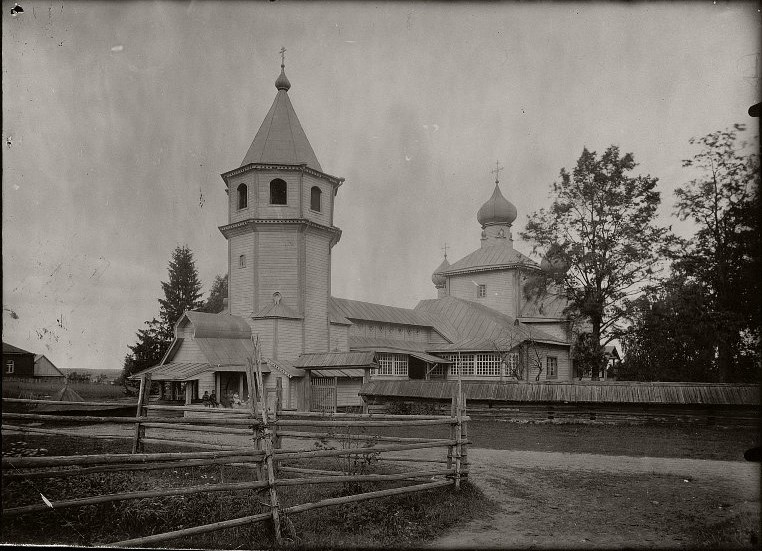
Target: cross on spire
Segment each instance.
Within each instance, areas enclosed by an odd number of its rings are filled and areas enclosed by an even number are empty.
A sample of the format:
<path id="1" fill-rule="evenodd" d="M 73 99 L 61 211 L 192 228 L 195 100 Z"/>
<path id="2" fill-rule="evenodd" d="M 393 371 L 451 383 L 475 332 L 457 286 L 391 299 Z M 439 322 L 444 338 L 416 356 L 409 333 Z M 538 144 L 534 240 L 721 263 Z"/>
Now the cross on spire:
<path id="1" fill-rule="evenodd" d="M 444 257 L 446 260 L 447 256 L 447 252 L 448 246 L 446 242 L 445 242 L 444 246 L 440 249 L 444 251 Z"/>
<path id="2" fill-rule="evenodd" d="M 503 168 L 505 167 L 500 166 L 499 161 L 496 161 L 496 168 L 490 172 L 494 174 L 495 174 L 495 183 L 498 184 L 499 182 L 499 172 L 505 169 Z"/>
<path id="3" fill-rule="evenodd" d="M 283 47 L 280 49 L 280 53 L 282 58 L 282 62 L 281 67 L 285 67 L 285 52 L 287 51 L 285 47 Z"/>

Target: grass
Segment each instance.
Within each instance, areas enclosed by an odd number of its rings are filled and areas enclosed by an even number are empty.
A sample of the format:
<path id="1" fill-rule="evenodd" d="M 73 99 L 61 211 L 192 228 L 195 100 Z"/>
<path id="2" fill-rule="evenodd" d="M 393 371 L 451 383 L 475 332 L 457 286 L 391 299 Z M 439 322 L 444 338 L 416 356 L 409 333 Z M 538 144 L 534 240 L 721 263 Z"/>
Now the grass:
<path id="1" fill-rule="evenodd" d="M 113 542 L 171 530 L 230 519 L 268 511 L 266 493 L 261 491 L 238 491 L 125 501 L 68 509 L 54 510 L 16 517 L 3 521 L 1 541 L 5 543 L 44 545 L 48 544 L 89 545 Z M 303 547 L 368 547 L 380 545 L 394 547 L 417 546 L 459 521 L 466 521 L 478 514 L 485 515 L 490 508 L 488 500 L 472 485 L 465 483 L 459 493 L 448 487 L 408 495 L 396 496 L 302 513 L 291 518 L 297 538 L 287 545 Z M 98 474 L 57 479 L 25 479 L 17 481 L 3 481 L 2 495 L 3 507 L 12 507 L 41 502 L 40 493 L 52 501 L 109 493 L 252 480 L 255 474 L 252 469 L 228 466 L 204 466 L 171 470 Z M 130 442 L 81 439 L 53 436 L 13 435 L 3 439 L 3 455 L 66 455 L 104 453 L 123 453 L 129 451 Z M 257 548 L 274 546 L 270 523 L 252 525 L 180 539 L 156 545 L 184 548 Z M 277 493 L 283 507 L 346 494 L 342 484 L 282 487 Z M 392 487 L 398 483 L 365 484 L 363 491 Z M 330 460 L 309 463 L 312 468 L 336 468 Z M 151 445 L 150 452 L 169 451 L 177 448 Z"/>
<path id="2" fill-rule="evenodd" d="M 59 381 L 29 382 L 9 379 L 2 382 L 2 397 L 9 398 L 48 399 L 64 386 L 63 380 Z M 112 400 L 125 398 L 124 388 L 118 385 L 87 383 L 72 383 L 68 386 L 87 401 Z"/>

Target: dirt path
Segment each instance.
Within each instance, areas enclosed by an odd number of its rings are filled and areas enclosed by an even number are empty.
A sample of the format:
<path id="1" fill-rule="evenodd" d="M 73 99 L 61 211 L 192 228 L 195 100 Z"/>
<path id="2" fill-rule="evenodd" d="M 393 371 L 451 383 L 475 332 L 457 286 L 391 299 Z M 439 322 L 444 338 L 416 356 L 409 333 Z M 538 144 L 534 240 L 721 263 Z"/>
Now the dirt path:
<path id="1" fill-rule="evenodd" d="M 451 532 L 431 544 L 435 548 L 485 548 L 568 547 L 572 548 L 619 547 L 674 548 L 690 546 L 684 534 L 691 529 L 691 523 L 718 523 L 746 510 L 759 515 L 760 465 L 748 463 L 704 460 L 473 449 L 469 451 L 472 465 L 470 478 L 497 506 L 493 518 L 474 521 Z M 637 475 L 643 479 L 655 479 L 655 484 L 665 489 L 659 494 L 643 495 L 643 487 L 638 488 L 638 478 L 623 478 L 620 487 L 609 482 L 601 488 L 596 482 L 602 473 L 614 475 Z M 579 489 L 583 489 L 587 499 L 579 499 Z M 569 487 L 568 479 L 578 482 L 577 487 Z M 548 482 L 559 481 L 557 491 Z M 700 510 L 702 515 L 692 516 Z"/>

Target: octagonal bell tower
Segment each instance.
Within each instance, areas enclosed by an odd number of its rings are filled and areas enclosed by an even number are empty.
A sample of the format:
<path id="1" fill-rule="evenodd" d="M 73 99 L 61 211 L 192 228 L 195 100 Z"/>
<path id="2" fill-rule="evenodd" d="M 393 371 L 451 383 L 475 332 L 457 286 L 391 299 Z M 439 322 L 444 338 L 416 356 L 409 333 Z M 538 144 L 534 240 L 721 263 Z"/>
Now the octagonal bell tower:
<path id="1" fill-rule="evenodd" d="M 228 241 L 229 312 L 246 319 L 260 339 L 265 357 L 292 363 L 302 352 L 325 352 L 329 350 L 330 329 L 328 310 L 331 280 L 331 250 L 341 237 L 341 230 L 333 225 L 334 200 L 344 179 L 324 173 L 293 108 L 288 93 L 291 86 L 282 63 L 281 72 L 275 83 L 277 91 L 275 99 L 246 154 L 240 167 L 222 174 L 229 200 L 229 221 L 219 228 Z"/>

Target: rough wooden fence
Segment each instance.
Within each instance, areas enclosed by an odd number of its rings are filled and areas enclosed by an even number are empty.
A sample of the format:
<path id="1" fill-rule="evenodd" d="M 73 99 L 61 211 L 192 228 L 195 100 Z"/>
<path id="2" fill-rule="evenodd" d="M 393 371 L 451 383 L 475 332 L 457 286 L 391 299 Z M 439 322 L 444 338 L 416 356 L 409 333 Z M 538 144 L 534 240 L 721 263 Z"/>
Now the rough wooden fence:
<path id="1" fill-rule="evenodd" d="M 36 434 L 47 434 L 97 438 L 124 438 L 132 441 L 132 453 L 44 457 L 3 457 L 2 464 L 3 480 L 56 478 L 122 471 L 173 469 L 206 465 L 243 465 L 255 467 L 256 480 L 252 481 L 101 495 L 2 509 L 4 521 L 25 514 L 39 513 L 48 510 L 146 498 L 253 489 L 267 490 L 270 498 L 268 512 L 116 542 L 107 545 L 137 547 L 272 519 L 276 542 L 282 543 L 281 517 L 320 508 L 453 485 L 457 490 L 468 473 L 466 400 L 456 395 L 451 400 L 450 415 L 429 415 L 325 414 L 286 412 L 281 409 L 281 387 L 279 383 L 275 409 L 268 412 L 262 397 L 249 409 L 214 409 L 192 406 L 150 405 L 147 399 L 151 377 L 145 377 L 141 383 L 136 417 L 75 416 L 33 413 L 2 413 L 2 430 Z M 307 458 L 336 457 L 356 458 L 369 455 L 394 462 L 414 461 L 405 457 L 394 457 L 387 454 L 427 448 L 446 448 L 447 455 L 440 460 L 414 462 L 441 466 L 412 468 L 395 474 L 369 474 L 311 469 L 288 465 Z M 286 486 L 368 481 L 405 481 L 411 485 L 281 507 L 277 489 Z M 133 435 L 88 435 L 65 428 L 55 429 L 24 425 L 23 422 L 52 423 L 69 421 L 134 425 Z M 443 439 L 378 436 L 355 433 L 375 427 L 426 426 L 450 425 L 450 438 Z M 282 446 L 284 439 L 333 441 L 340 443 L 336 449 L 287 449 Z M 247 445 L 217 445 L 204 442 L 204 436 L 222 434 L 252 438 Z M 155 443 L 207 449 L 212 451 L 165 453 L 148 453 L 145 448 Z M 149 416 L 148 407 L 159 412 L 184 412 L 184 417 Z M 4 399 L 3 401 L 32 404 L 51 403 L 43 400 Z M 182 431 L 184 438 L 168 437 L 160 431 Z M 284 473 L 302 475 L 298 478 L 281 478 Z"/>

